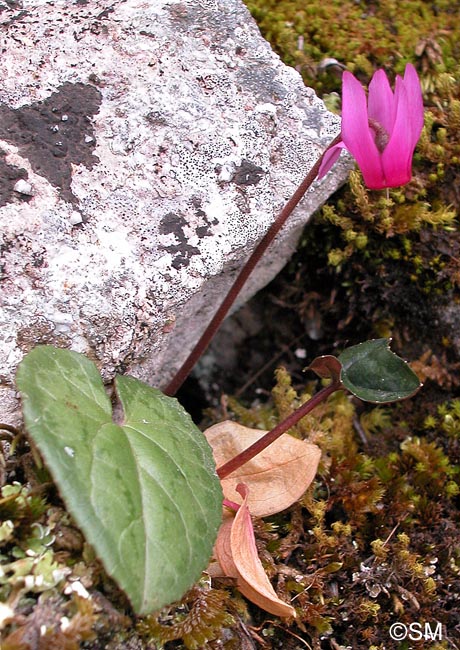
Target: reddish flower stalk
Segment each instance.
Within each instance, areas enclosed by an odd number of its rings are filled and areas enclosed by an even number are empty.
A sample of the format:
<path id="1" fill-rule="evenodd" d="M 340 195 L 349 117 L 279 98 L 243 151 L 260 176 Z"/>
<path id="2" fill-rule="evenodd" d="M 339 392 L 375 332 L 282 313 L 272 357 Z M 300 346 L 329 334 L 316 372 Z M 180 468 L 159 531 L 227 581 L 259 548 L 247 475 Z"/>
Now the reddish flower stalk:
<path id="1" fill-rule="evenodd" d="M 186 360 L 163 392 L 167 395 L 174 396 L 208 346 L 251 273 L 288 218 L 316 177 L 322 178 L 337 160 L 342 148 L 346 148 L 355 158 L 362 171 L 365 183 L 371 189 L 380 189 L 402 185 L 410 181 L 411 175 L 412 156 L 423 126 L 423 104 L 420 83 L 414 67 L 408 63 L 403 78 L 397 76 L 394 94 L 383 70 L 377 70 L 370 83 L 368 101 L 361 85 L 351 73 L 345 72 L 343 76 L 342 119 L 342 134 L 336 137 L 312 168 L 255 249 L 243 268 L 203 334 Z"/>
<path id="2" fill-rule="evenodd" d="M 187 359 L 170 382 L 164 391 L 166 395 L 173 396 L 181 386 L 199 359 L 205 351 L 213 338 L 251 273 L 306 192 L 316 178 L 326 152 L 340 142 L 342 136 L 338 135 L 332 142 L 308 173 L 255 249 L 247 261 L 209 324 Z"/>
<path id="3" fill-rule="evenodd" d="M 369 85 L 368 100 L 363 88 L 357 79 L 349 72 L 343 73 L 342 106 L 342 142 L 329 149 L 323 160 L 319 174 L 319 179 L 323 177 L 339 157 L 342 148 L 346 148 L 356 160 L 362 172 L 366 186 L 371 189 L 380 189 L 404 185 L 410 181 L 412 173 L 412 157 L 423 127 L 424 113 L 421 86 L 414 66 L 407 64 L 403 78 L 397 75 L 394 94 L 391 89 L 386 75 L 383 70 L 376 71 Z"/>

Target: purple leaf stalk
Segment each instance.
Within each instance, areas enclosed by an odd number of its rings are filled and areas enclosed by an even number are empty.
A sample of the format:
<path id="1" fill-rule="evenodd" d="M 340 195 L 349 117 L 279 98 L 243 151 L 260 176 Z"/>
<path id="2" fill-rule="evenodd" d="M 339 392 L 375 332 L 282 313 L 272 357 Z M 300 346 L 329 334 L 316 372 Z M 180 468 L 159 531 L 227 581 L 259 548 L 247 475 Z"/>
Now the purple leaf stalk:
<path id="1" fill-rule="evenodd" d="M 288 431 L 304 417 L 310 413 L 316 406 L 323 402 L 333 393 L 342 388 L 341 379 L 334 379 L 329 385 L 324 387 L 271 430 L 249 447 L 244 450 L 223 465 L 217 468 L 217 474 L 221 480 L 238 469 L 240 467 L 251 460 L 279 438 L 280 436 Z"/>

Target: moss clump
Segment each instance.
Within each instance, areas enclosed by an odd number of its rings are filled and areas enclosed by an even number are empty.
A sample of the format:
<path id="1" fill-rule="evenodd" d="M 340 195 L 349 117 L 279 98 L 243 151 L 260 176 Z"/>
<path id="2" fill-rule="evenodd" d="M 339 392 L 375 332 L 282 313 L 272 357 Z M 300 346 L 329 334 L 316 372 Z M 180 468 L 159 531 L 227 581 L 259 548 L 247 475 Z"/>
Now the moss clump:
<path id="1" fill-rule="evenodd" d="M 460 400 L 453 400 L 453 402 L 442 404 L 438 407 L 436 416 L 433 415 L 427 416 L 424 422 L 424 427 L 428 430 L 435 430 L 438 426 L 446 436 L 449 441 L 455 441 L 460 439 Z"/>
<path id="2" fill-rule="evenodd" d="M 317 442 L 323 451 L 318 477 L 304 497 L 287 511 L 254 523 L 259 554 L 278 594 L 295 605 L 298 619 L 291 623 L 276 621 L 242 599 L 232 584 L 206 580 L 192 589 L 181 602 L 134 623 L 120 614 L 127 604 L 104 575 L 82 543 L 71 543 L 71 522 L 57 504 L 39 508 L 28 530 L 24 527 L 21 542 L 7 532 L 2 549 L 12 557 L 14 548 L 26 548 L 26 559 L 43 556 L 56 563 L 53 584 L 38 581 L 41 589 L 24 591 L 18 600 L 12 583 L 6 586 L 5 598 L 13 610 L 4 633 L 4 646 L 7 650 L 30 649 L 24 644 L 37 625 L 46 631 L 39 648 L 59 647 L 77 650 L 84 641 L 86 649 L 100 647 L 101 640 L 116 637 L 114 648 L 123 647 L 127 639 L 137 639 L 138 647 L 233 649 L 241 647 L 242 639 L 263 640 L 273 647 L 291 638 L 300 638 L 312 647 L 321 648 L 325 638 L 363 650 L 371 645 L 387 648 L 391 622 L 438 621 L 449 628 L 456 594 L 449 585 L 460 584 L 460 548 L 459 515 L 456 506 L 460 483 L 458 467 L 459 452 L 460 408 L 457 401 L 440 406 L 428 418 L 412 417 L 420 406 L 416 399 L 396 407 L 360 409 L 345 393 L 339 391 L 298 424 L 292 434 Z M 319 387 L 316 380 L 299 393 L 286 369 L 277 370 L 272 400 L 255 410 L 231 400 L 237 415 L 258 427 L 285 417 Z M 85 581 L 90 593 L 87 600 L 65 594 L 72 580 Z M 116 608 L 104 609 L 96 598 L 96 587 L 110 597 Z M 21 508 L 30 496 L 22 486 L 12 486 Z M 59 577 L 55 572 L 61 566 L 65 572 Z M 38 555 L 31 557 L 32 547 Z M 99 636 L 93 641 L 96 628 Z"/>
<path id="3" fill-rule="evenodd" d="M 208 642 L 222 638 L 222 629 L 226 627 L 230 628 L 234 621 L 232 616 L 225 610 L 229 605 L 229 595 L 226 591 L 196 586 L 182 600 L 176 607 L 164 608 L 160 614 L 145 617 L 138 623 L 138 631 L 145 639 L 163 644 L 178 639 L 182 640 L 186 650 L 197 650 L 208 646 Z"/>
<path id="4" fill-rule="evenodd" d="M 326 67 L 321 63 L 328 58 L 335 58 L 353 72 L 368 77 L 376 65 L 398 72 L 403 71 L 405 62 L 412 61 L 416 55 L 422 61 L 426 88 L 431 90 L 434 85 L 432 78 L 442 72 L 452 72 L 457 68 L 459 56 L 459 44 L 454 35 L 457 31 L 458 3 L 444 2 L 428 3 L 421 0 L 413 0 L 403 4 L 393 1 L 377 3 L 331 0 L 316 0 L 301 3 L 296 0 L 247 0 L 246 4 L 257 21 L 263 34 L 281 56 L 286 63 L 299 69 L 308 85 L 312 85 L 320 93 L 340 90 L 339 71 L 334 66 Z"/>
<path id="5" fill-rule="evenodd" d="M 389 628 L 392 622 L 439 621 L 448 628 L 454 624 L 450 617 L 455 599 L 449 585 L 460 581 L 459 518 L 456 504 L 460 483 L 458 440 L 460 409 L 458 404 L 439 407 L 437 415 L 426 421 L 413 416 L 421 406 L 416 400 L 395 406 L 369 408 L 360 412 L 346 394 L 337 393 L 301 422 L 293 433 L 315 441 L 323 450 L 318 479 L 302 500 L 288 511 L 269 518 L 264 527 L 255 527 L 260 551 L 276 589 L 295 604 L 299 620 L 290 630 L 314 647 L 322 647 L 320 638 L 331 637 L 338 645 L 367 648 L 371 645 L 390 647 Z M 285 370 L 279 369 L 273 393 L 273 413 L 278 419 L 280 410 L 284 417 L 298 406 L 301 399 Z M 265 633 L 278 642 L 287 638 L 281 627 L 271 628 L 269 622 L 261 623 Z M 447 427 L 456 446 L 443 447 L 436 441 L 443 426 Z M 264 620 L 260 613 L 253 613 L 260 621 Z"/>
<path id="6" fill-rule="evenodd" d="M 96 638 L 96 630 L 100 639 L 126 624 L 121 614 L 107 618 L 107 603 L 96 595 L 96 589 L 104 590 L 107 595 L 118 593 L 118 599 L 122 607 L 125 602 L 112 585 L 62 505 L 36 452 L 31 450 L 21 433 L 13 432 L 17 435 L 5 435 L 0 445 L 3 472 L 0 494 L 0 635 L 2 650 L 49 650 L 57 648 L 65 650 L 78 650 L 82 643 L 88 643 Z"/>
<path id="7" fill-rule="evenodd" d="M 2 643 L 2 650 L 58 650 L 79 650 L 81 643 L 93 640 L 95 636 L 94 625 L 97 619 L 94 612 L 94 606 L 91 600 L 74 596 L 72 600 L 67 602 L 58 596 L 47 593 L 39 598 L 35 607 L 35 614 L 24 621 L 5 637 Z"/>
<path id="8" fill-rule="evenodd" d="M 79 597 L 71 588 L 78 580 L 78 575 L 73 573 L 61 544 L 57 537 L 63 530 L 68 515 L 61 510 L 58 517 L 55 509 L 51 508 L 44 498 L 34 495 L 30 488 L 16 482 L 6 485 L 1 489 L 0 510 L 3 519 L 0 528 L 0 599 L 3 604 L 1 612 L 0 629 L 3 629 L 2 650 L 46 650 L 59 647 L 65 650 L 78 650 L 80 643 L 96 638 L 93 627 L 97 617 L 94 611 L 94 604 L 90 598 Z M 79 548 L 81 552 L 82 540 L 79 531 L 74 531 L 74 536 L 80 540 Z M 40 638 L 39 647 L 35 643 L 34 638 Z"/>

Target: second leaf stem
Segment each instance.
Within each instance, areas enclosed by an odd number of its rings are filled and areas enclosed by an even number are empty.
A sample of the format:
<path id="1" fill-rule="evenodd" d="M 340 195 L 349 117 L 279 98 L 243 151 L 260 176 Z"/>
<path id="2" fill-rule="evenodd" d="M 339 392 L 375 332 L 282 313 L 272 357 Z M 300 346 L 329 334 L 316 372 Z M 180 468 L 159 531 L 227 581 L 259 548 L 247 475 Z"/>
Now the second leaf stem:
<path id="1" fill-rule="evenodd" d="M 217 469 L 217 474 L 221 480 L 252 459 L 271 444 L 284 433 L 294 426 L 297 422 L 308 414 L 319 404 L 327 399 L 334 392 L 342 388 L 341 380 L 335 381 L 320 390 L 311 398 L 297 409 L 290 415 L 273 429 L 267 433 L 249 447 L 239 454 Z"/>

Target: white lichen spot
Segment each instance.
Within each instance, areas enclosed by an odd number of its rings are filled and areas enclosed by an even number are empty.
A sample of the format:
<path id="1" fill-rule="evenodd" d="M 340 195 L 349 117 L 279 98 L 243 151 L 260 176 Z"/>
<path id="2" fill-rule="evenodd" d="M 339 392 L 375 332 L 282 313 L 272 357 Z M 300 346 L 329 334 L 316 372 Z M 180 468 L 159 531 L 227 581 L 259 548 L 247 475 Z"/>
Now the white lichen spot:
<path id="1" fill-rule="evenodd" d="M 28 591 L 32 589 L 35 585 L 35 577 L 32 575 L 26 575 L 24 579 L 24 585 L 25 591 Z"/>
<path id="2" fill-rule="evenodd" d="M 61 619 L 60 627 L 62 632 L 63 632 L 68 628 L 70 624 L 70 620 L 65 616 L 64 615 Z"/>
<path id="3" fill-rule="evenodd" d="M 66 312 L 55 311 L 49 318 L 55 325 L 55 331 L 60 333 L 64 333 L 70 330 L 71 326 L 73 322 L 73 318 L 71 314 L 65 313 Z"/>
<path id="4" fill-rule="evenodd" d="M 20 194 L 27 196 L 33 196 L 34 192 L 31 184 L 23 179 L 19 179 L 15 184 L 13 190 L 14 188 L 14 191 Z"/>
<path id="5" fill-rule="evenodd" d="M 0 602 L 0 630 L 4 628 L 14 616 L 14 611 L 8 604 Z"/>
<path id="6" fill-rule="evenodd" d="M 83 219 L 81 213 L 77 211 L 72 211 L 69 220 L 71 224 L 72 225 L 77 225 L 81 223 L 82 223 Z"/>
<path id="7" fill-rule="evenodd" d="M 65 587 L 64 592 L 67 595 L 74 593 L 83 598 L 87 599 L 91 596 L 84 586 L 79 580 L 76 580 L 71 582 Z"/>

